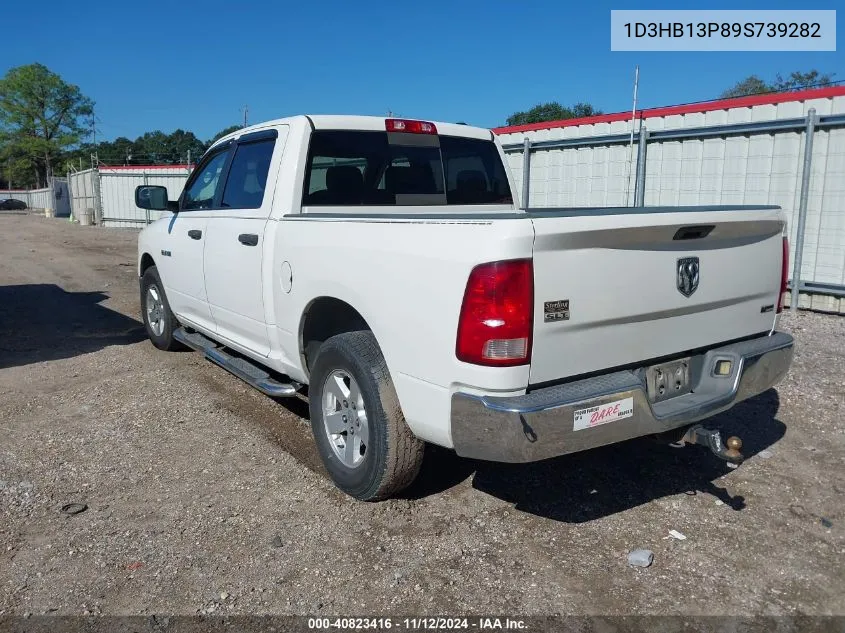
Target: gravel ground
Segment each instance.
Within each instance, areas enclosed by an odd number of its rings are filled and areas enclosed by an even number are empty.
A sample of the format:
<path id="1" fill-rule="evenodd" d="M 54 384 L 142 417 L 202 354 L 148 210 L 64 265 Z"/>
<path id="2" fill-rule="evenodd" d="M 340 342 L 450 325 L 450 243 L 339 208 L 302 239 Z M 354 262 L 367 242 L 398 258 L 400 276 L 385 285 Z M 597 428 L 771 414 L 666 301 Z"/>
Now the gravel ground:
<path id="1" fill-rule="evenodd" d="M 72 225 L 29 215 L 1 215 L 0 226 L 0 615 L 204 613 L 336 614 L 512 613 L 533 614 L 845 614 L 845 434 L 845 318 L 816 314 L 786 315 L 781 324 L 799 340 L 793 371 L 780 386 L 715 418 L 712 425 L 743 437 L 749 461 L 732 471 L 700 447 L 678 449 L 641 440 L 529 465 L 511 466 L 472 462 L 442 450 L 428 450 L 422 476 L 404 498 L 375 504 L 356 503 L 336 490 L 320 469 L 302 401 L 272 401 L 195 354 L 158 352 L 145 339 L 139 321 L 134 232 Z M 627 554 L 638 547 L 655 552 L 649 568 L 628 567 Z M 87 503 L 88 510 L 70 517 L 59 511 L 67 503 Z M 668 537 L 670 529 L 684 534 L 685 540 Z"/>

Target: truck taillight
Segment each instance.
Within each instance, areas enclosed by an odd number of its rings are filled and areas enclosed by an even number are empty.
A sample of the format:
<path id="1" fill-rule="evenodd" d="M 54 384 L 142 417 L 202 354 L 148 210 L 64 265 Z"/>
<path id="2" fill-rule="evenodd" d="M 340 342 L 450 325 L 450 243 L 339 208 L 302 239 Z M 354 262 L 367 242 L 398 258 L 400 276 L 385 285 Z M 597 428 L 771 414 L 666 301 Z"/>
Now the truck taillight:
<path id="1" fill-rule="evenodd" d="M 415 120 L 397 119 L 385 119 L 386 132 L 400 132 L 422 134 L 437 134 L 436 126 L 433 123 Z"/>
<path id="2" fill-rule="evenodd" d="M 531 355 L 533 311 L 533 266 L 530 258 L 486 263 L 475 267 L 470 274 L 463 299 L 457 333 L 456 355 L 459 360 L 469 363 L 488 366 L 515 366 L 529 363 Z"/>
<path id="3" fill-rule="evenodd" d="M 788 238 L 783 237 L 782 258 L 781 283 L 777 306 L 777 313 L 781 313 L 783 309 L 784 295 L 787 290 L 789 259 L 789 249 Z"/>

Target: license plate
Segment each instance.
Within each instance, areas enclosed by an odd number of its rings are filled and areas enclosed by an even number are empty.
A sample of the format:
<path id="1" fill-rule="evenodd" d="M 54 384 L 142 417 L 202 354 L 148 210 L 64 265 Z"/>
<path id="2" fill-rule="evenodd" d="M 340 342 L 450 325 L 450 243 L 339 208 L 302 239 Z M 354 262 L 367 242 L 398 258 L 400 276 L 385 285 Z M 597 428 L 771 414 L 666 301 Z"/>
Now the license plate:
<path id="1" fill-rule="evenodd" d="M 674 397 L 690 393 L 691 389 L 689 365 L 689 358 L 649 367 L 646 373 L 648 393 L 651 402 L 659 402 Z"/>

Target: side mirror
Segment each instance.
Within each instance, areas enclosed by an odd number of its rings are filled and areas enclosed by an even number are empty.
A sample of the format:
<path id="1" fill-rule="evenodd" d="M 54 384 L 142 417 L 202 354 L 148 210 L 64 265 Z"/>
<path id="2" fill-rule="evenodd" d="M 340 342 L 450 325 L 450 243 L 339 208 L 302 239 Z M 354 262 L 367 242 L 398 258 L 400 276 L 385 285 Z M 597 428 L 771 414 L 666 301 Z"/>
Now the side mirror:
<path id="1" fill-rule="evenodd" d="M 162 186 L 144 185 L 135 187 L 135 203 L 139 208 L 153 210 L 169 210 L 172 208 L 168 200 L 168 193 L 166 188 Z"/>

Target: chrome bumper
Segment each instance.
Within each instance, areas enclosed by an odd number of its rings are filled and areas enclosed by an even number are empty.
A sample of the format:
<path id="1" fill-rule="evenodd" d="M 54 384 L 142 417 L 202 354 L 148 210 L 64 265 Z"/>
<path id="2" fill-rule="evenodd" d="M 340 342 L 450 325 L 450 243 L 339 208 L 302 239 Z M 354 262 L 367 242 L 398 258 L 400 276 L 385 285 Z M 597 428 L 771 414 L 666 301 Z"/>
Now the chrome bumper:
<path id="1" fill-rule="evenodd" d="M 741 401 L 766 391 L 784 377 L 790 366 L 793 355 L 793 337 L 785 333 L 777 333 L 709 350 L 690 359 L 692 389 L 690 393 L 654 403 L 650 402 L 644 377 L 645 369 L 622 371 L 537 390 L 524 395 L 506 397 L 480 396 L 458 392 L 452 396 L 451 429 L 455 450 L 460 456 L 500 462 L 530 462 L 682 427 L 725 410 Z M 632 397 L 633 410 L 630 416 L 575 431 L 575 412 L 620 401 L 626 401 Z M 729 376 L 714 376 L 714 366 L 720 360 L 732 360 L 732 370 Z"/>

